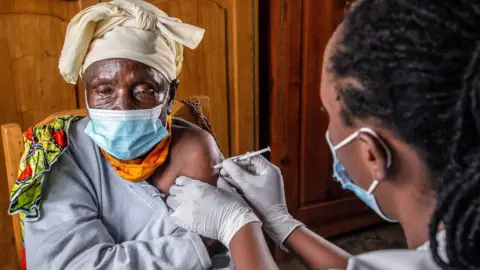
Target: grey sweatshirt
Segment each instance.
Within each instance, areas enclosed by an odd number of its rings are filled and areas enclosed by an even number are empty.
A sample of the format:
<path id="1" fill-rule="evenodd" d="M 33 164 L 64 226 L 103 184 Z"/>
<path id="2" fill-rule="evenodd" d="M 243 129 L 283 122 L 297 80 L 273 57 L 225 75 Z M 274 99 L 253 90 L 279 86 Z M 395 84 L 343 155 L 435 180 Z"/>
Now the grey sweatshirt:
<path id="1" fill-rule="evenodd" d="M 146 182 L 129 182 L 120 178 L 103 157 L 98 148 L 83 132 L 89 119 L 85 118 L 71 125 L 69 132 L 69 146 L 67 150 L 44 176 L 42 190 L 41 215 L 39 221 L 25 222 L 25 241 L 27 268 L 36 270 L 73 269 L 193 269 L 226 268 L 230 266 L 231 260 L 228 254 L 211 259 L 200 237 L 193 233 L 185 231 L 169 221 L 169 211 L 158 190 Z"/>

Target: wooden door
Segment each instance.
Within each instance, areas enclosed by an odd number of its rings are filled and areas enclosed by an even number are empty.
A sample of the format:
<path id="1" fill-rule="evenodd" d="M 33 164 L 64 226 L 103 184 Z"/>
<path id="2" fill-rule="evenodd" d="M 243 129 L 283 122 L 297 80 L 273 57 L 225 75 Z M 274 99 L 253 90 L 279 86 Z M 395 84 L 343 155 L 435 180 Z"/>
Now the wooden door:
<path id="1" fill-rule="evenodd" d="M 236 155 L 255 150 L 258 146 L 258 79 L 256 75 L 258 71 L 257 62 L 257 0 L 147 0 L 173 17 L 179 18 L 184 22 L 198 26 L 206 30 L 202 43 L 194 51 L 185 47 L 183 68 L 179 78 L 180 82 L 177 99 L 183 99 L 196 95 L 205 95 L 209 97 L 212 110 L 211 119 L 213 129 L 219 141 L 220 147 L 226 156 Z"/>
<path id="2" fill-rule="evenodd" d="M 380 221 L 377 217 L 350 192 L 342 190 L 339 184 L 332 180 L 331 170 L 332 166 L 331 154 L 325 139 L 325 134 L 328 124 L 328 117 L 321 102 L 319 94 L 320 79 L 324 49 L 331 35 L 342 20 L 346 6 L 344 1 L 332 0 L 319 1 L 315 0 L 282 0 L 280 1 L 270 1 L 270 56 L 270 74 L 272 79 L 270 87 L 271 127 L 272 161 L 280 166 L 283 172 L 288 206 L 293 215 L 323 236 L 327 236 L 359 228 Z"/>

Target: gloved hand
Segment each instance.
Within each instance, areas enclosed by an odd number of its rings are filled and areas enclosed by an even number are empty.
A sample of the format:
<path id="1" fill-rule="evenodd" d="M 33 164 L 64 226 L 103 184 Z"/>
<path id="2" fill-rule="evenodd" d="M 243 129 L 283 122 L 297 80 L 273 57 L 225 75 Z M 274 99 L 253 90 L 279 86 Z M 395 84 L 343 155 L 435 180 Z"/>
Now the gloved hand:
<path id="1" fill-rule="evenodd" d="M 242 191 L 243 191 L 245 198 L 250 204 L 257 214 L 263 223 L 264 229 L 276 244 L 286 251 L 283 243 L 288 236 L 298 227 L 304 225 L 299 221 L 294 219 L 288 212 L 284 192 L 283 180 L 280 169 L 271 163 L 261 155 L 252 157 L 248 160 L 239 162 L 239 164 L 227 159 L 222 163 L 223 167 L 220 173 L 224 178 L 228 182 Z"/>
<path id="2" fill-rule="evenodd" d="M 169 191 L 170 195 L 167 200 L 167 204 L 176 211 L 170 217 L 173 222 L 179 226 L 185 229 L 206 237 L 218 240 L 228 248 L 231 240 L 236 233 L 245 225 L 252 222 L 261 222 L 253 211 L 238 193 L 220 177 L 217 184 L 219 188 L 200 181 L 196 181 L 186 177 L 180 177 L 176 179 L 176 184 L 171 187 Z"/>

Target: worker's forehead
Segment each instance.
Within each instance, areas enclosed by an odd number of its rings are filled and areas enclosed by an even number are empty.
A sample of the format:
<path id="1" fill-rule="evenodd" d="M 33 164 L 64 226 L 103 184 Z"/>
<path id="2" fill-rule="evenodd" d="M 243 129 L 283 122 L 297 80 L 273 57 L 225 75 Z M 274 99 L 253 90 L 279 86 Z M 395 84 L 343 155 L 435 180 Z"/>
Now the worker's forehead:
<path id="1" fill-rule="evenodd" d="M 335 30 L 328 42 L 325 49 L 324 56 L 330 56 L 337 50 L 342 50 L 341 43 L 343 36 L 344 27 L 344 23 L 342 22 Z M 325 63 L 330 60 L 326 57 L 324 57 L 324 63 Z"/>
<path id="2" fill-rule="evenodd" d="M 335 80 L 335 76 L 332 72 L 332 67 L 331 58 L 336 51 L 340 40 L 341 25 L 336 30 L 333 35 L 328 42 L 324 52 L 322 72 L 321 95 L 322 102 L 325 107 L 329 113 L 333 113 L 335 111 L 339 111 L 339 105 L 337 99 L 338 90 L 341 85 L 339 81 Z"/>
<path id="3" fill-rule="evenodd" d="M 333 69 L 332 56 L 336 53 L 340 52 L 344 49 L 342 44 L 344 27 L 344 22 L 337 27 L 337 28 L 328 42 L 324 53 L 322 79 L 322 101 L 327 110 L 339 112 L 341 108 L 340 104 L 341 100 L 341 89 L 349 88 L 354 89 L 362 89 L 363 87 L 356 77 L 336 77 Z"/>

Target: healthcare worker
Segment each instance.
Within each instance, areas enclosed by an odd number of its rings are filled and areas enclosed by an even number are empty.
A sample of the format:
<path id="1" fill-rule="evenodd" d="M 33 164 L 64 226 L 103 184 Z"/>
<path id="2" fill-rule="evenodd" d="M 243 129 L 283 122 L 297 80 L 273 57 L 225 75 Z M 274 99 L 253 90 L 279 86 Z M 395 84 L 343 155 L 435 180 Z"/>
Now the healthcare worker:
<path id="1" fill-rule="evenodd" d="M 340 185 L 352 191 L 381 217 L 390 222 L 400 222 L 408 243 L 409 250 L 385 250 L 352 256 L 312 232 L 288 213 L 283 190 L 283 180 L 279 169 L 260 156 L 253 158 L 245 164 L 237 164 L 229 160 L 224 161 L 219 182 L 226 181 L 244 193 L 244 198 L 251 207 L 227 185 L 213 186 L 181 177 L 171 189 L 167 203 L 176 210 L 170 218 L 178 225 L 202 235 L 219 240 L 229 247 L 237 269 L 270 269 L 276 267 L 266 247 L 260 227 L 280 246 L 297 254 L 308 267 L 318 269 L 480 269 L 480 1 L 474 0 L 362 0 L 347 16 L 328 43 L 324 57 L 320 95 L 330 119 L 326 138 L 333 153 L 333 174 Z M 319 130 L 318 139 L 324 137 Z"/>

